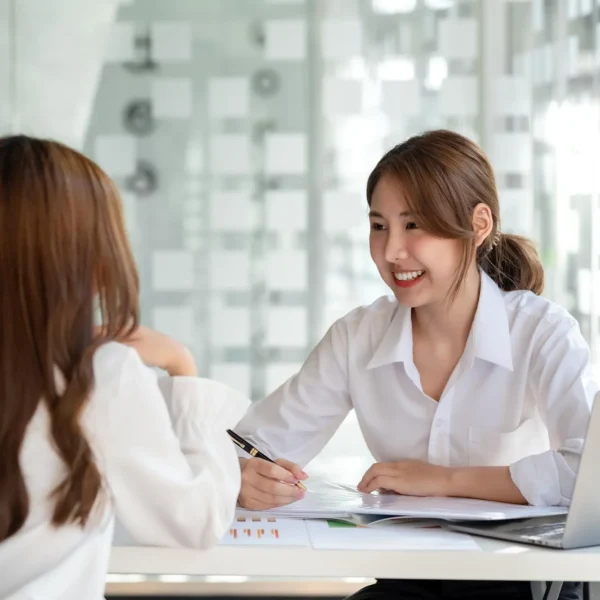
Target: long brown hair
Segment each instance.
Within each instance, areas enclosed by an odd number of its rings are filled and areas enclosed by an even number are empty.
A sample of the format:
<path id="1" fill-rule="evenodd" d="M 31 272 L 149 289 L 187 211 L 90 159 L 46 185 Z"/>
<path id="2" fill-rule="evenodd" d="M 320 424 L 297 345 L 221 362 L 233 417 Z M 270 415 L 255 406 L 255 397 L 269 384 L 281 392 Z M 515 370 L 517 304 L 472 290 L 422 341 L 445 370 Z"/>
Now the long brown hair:
<path id="1" fill-rule="evenodd" d="M 501 233 L 499 202 L 493 170 L 484 152 L 476 143 L 457 133 L 445 130 L 434 130 L 411 138 L 388 151 L 380 160 L 370 175 L 367 184 L 367 199 L 370 206 L 375 187 L 383 176 L 393 177 L 400 185 L 411 213 L 420 227 L 438 237 L 464 240 L 463 254 L 450 295 L 455 297 L 474 257 L 481 268 L 505 291 L 528 290 L 541 295 L 544 285 L 544 271 L 538 254 L 532 242 L 523 236 Z M 480 202 L 490 207 L 493 220 L 493 228 L 488 238 L 476 249 L 472 224 L 473 211 Z"/>
<path id="2" fill-rule="evenodd" d="M 102 343 L 134 328 L 138 322 L 138 275 L 124 228 L 119 194 L 109 177 L 95 164 L 81 154 L 58 143 L 22 136 L 0 137 L 0 541 L 12 536 L 21 528 L 29 512 L 29 498 L 18 458 L 28 425 L 40 402 L 44 402 L 50 415 L 52 440 L 69 472 L 53 493 L 55 504 L 53 523 L 58 526 L 71 521 L 84 526 L 102 489 L 102 479 L 80 423 L 80 418 L 94 386 L 93 354 Z M 106 333 L 100 338 L 94 336 L 95 313 L 99 308 Z M 57 378 L 57 370 L 62 376 L 62 383 Z"/>

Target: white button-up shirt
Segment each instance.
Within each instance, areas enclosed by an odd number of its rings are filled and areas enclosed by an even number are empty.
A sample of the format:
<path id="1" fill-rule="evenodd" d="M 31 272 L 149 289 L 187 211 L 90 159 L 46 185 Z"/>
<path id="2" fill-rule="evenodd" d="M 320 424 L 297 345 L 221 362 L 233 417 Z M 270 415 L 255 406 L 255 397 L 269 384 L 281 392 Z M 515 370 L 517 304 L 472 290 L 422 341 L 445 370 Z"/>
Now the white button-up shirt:
<path id="1" fill-rule="evenodd" d="M 95 387 L 82 418 L 83 429 L 104 480 L 106 494 L 85 528 L 74 525 L 53 527 L 51 521 L 55 503 L 50 495 L 66 474 L 65 466 L 54 448 L 50 431 L 50 418 L 45 404 L 41 403 L 28 426 L 21 452 L 20 461 L 29 497 L 29 514 L 24 525 L 15 535 L 0 543 L 0 598 L 7 600 L 98 600 L 103 598 L 114 524 L 115 514 L 133 537 L 142 544 L 204 548 L 215 544 L 232 521 L 240 483 L 239 466 L 236 453 L 226 432 L 246 411 L 249 401 L 233 390 L 213 381 L 184 377 L 157 379 L 153 372 L 144 366 L 135 351 L 117 343 L 110 343 L 98 350 L 94 358 Z"/>
<path id="2" fill-rule="evenodd" d="M 536 505 L 567 505 L 570 501 L 593 399 L 600 386 L 591 373 L 589 349 L 574 318 L 553 302 L 526 291 L 504 292 L 483 272 L 479 303 L 464 352 L 438 403 L 424 393 L 413 355 L 411 310 L 398 304 L 394 297 L 382 297 L 369 306 L 356 309 L 335 323 L 308 358 L 299 373 L 262 401 L 254 404 L 235 430 L 273 458 L 288 458 L 304 466 L 323 448 L 350 410 L 354 409 L 368 448 L 377 461 L 416 459 L 443 466 L 510 466 L 511 477 L 529 503 Z"/>

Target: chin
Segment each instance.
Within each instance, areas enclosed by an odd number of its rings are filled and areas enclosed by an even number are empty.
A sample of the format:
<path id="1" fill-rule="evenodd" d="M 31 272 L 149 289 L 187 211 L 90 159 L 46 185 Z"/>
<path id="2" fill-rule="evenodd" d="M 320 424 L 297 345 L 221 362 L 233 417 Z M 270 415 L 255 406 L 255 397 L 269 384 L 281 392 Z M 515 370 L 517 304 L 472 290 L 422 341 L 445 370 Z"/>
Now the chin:
<path id="1" fill-rule="evenodd" d="M 406 294 L 402 294 L 394 293 L 396 299 L 400 305 L 409 308 L 418 308 L 427 304 L 428 303 L 414 297 L 410 297 Z"/>

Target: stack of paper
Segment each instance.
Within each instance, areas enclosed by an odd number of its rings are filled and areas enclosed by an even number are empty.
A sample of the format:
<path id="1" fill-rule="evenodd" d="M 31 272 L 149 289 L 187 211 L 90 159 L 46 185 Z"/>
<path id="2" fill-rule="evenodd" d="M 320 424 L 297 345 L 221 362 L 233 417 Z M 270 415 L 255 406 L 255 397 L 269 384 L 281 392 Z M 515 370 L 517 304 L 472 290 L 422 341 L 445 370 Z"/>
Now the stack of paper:
<path id="1" fill-rule="evenodd" d="M 425 519 L 487 521 L 517 519 L 567 513 L 567 507 L 535 507 L 463 498 L 417 497 L 392 494 L 363 494 L 350 486 L 324 481 L 311 480 L 306 482 L 308 490 L 303 499 L 286 506 L 261 512 L 282 517 L 313 519 L 343 519 L 357 522 L 357 515 L 366 515 L 372 517 L 371 522 L 387 517 L 394 517 L 398 519 Z"/>

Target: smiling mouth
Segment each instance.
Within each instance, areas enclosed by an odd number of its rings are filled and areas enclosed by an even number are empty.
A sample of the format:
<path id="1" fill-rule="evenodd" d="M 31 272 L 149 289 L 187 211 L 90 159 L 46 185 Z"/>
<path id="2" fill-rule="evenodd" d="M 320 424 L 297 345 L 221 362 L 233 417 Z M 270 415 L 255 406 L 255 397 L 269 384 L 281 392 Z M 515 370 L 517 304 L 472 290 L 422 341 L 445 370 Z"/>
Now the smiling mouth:
<path id="1" fill-rule="evenodd" d="M 423 270 L 416 270 L 418 271 L 404 272 L 400 273 L 394 272 L 393 274 L 395 279 L 402 282 L 415 280 L 422 276 L 426 272 Z"/>

